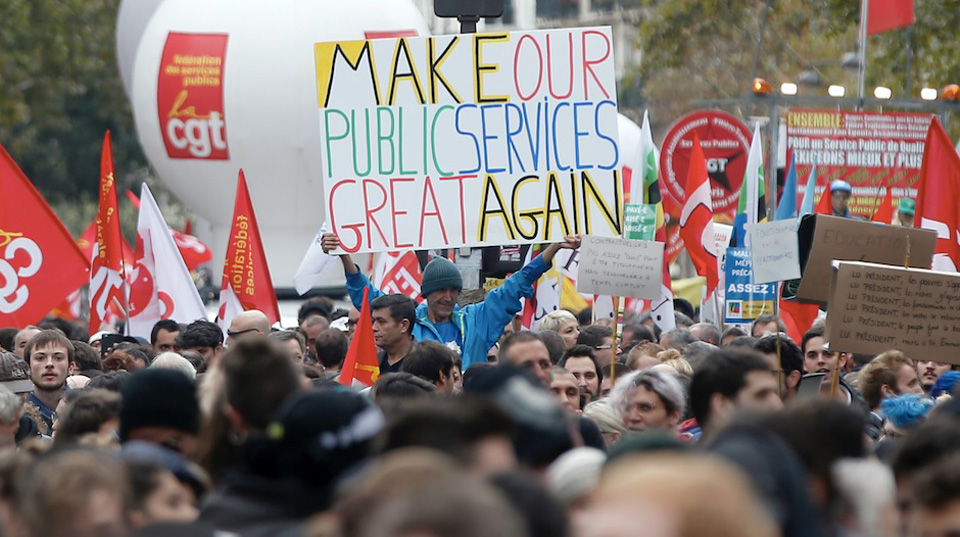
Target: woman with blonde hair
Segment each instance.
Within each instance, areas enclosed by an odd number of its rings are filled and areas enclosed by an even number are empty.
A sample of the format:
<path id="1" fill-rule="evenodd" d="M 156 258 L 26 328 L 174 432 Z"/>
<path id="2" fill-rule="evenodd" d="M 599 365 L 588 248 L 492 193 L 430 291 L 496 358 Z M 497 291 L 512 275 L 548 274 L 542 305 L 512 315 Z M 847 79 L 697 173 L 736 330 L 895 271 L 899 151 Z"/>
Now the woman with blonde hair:
<path id="1" fill-rule="evenodd" d="M 549 331 L 558 333 L 564 340 L 567 350 L 575 345 L 580 332 L 579 323 L 576 317 L 570 312 L 562 309 L 553 311 L 548 314 L 540 321 L 539 331 Z"/>

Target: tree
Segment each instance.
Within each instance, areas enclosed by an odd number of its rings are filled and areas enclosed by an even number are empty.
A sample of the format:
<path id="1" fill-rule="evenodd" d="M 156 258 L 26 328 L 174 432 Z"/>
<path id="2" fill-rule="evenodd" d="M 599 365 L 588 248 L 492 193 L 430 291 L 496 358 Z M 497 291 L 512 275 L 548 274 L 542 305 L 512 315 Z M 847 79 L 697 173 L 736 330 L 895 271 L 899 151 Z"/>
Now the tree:
<path id="1" fill-rule="evenodd" d="M 145 177 L 148 167 L 135 132 L 131 109 L 121 83 L 115 55 L 115 28 L 119 0 L 4 0 L 0 5 L 0 103 L 0 140 L 41 192 L 70 225 L 71 231 L 77 234 L 95 213 L 101 141 L 107 128 L 113 132 L 115 166 L 121 190 L 131 185 L 134 177 Z"/>

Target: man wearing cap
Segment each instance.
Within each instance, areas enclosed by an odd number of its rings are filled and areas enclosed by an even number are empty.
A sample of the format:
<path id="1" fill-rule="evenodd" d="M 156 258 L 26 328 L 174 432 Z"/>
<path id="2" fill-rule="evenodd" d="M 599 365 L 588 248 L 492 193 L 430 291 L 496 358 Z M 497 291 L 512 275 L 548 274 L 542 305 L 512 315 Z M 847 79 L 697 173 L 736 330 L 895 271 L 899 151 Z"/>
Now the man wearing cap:
<path id="1" fill-rule="evenodd" d="M 832 207 L 832 215 L 845 218 L 857 218 L 851 215 L 848 205 L 852 190 L 851 184 L 841 179 L 836 179 L 830 185 L 830 192 Z"/>
<path id="2" fill-rule="evenodd" d="M 914 227 L 914 218 L 916 201 L 910 198 L 901 198 L 898 206 L 897 217 L 897 224 L 904 227 Z"/>
<path id="3" fill-rule="evenodd" d="M 148 368 L 134 374 L 122 389 L 122 402 L 119 416 L 120 423 L 118 432 L 121 442 L 141 441 L 160 445 L 183 454 L 192 452 L 200 422 L 200 411 L 194 381 L 179 371 L 170 369 Z"/>
<path id="4" fill-rule="evenodd" d="M 429 339 L 440 341 L 461 354 L 463 370 L 474 363 L 487 361 L 487 352 L 499 338 L 504 328 L 521 308 L 520 298 L 531 296 L 533 283 L 550 267 L 554 256 L 560 248 L 577 249 L 580 245 L 580 235 L 565 237 L 564 242 L 551 244 L 519 271 L 508 277 L 502 286 L 487 293 L 485 300 L 462 308 L 456 304 L 462 288 L 462 278 L 454 263 L 439 256 L 428 263 L 423 272 L 421 287 L 421 293 L 425 300 L 417 309 L 417 324 L 412 332 L 416 340 Z M 340 254 L 347 281 L 346 287 L 356 308 L 362 305 L 364 288 L 369 288 L 369 301 L 385 294 L 374 287 L 354 263 L 349 254 Z M 322 235 L 322 249 L 327 253 L 339 247 L 339 239 L 333 232 Z"/>

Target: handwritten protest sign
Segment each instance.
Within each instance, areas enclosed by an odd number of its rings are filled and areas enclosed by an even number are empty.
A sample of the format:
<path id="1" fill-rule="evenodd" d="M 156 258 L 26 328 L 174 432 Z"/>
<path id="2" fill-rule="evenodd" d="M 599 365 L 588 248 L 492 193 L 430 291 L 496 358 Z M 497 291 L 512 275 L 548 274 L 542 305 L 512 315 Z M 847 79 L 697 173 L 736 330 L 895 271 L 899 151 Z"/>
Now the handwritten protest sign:
<path id="1" fill-rule="evenodd" d="M 798 301 L 826 304 L 830 297 L 830 284 L 832 277 L 832 265 L 833 260 L 862 261 L 901 266 L 908 261 L 911 267 L 930 268 L 937 239 L 936 233 L 930 230 L 882 225 L 873 223 L 824 215 L 817 215 L 803 218 L 798 234 L 801 247 L 802 278 L 797 293 Z"/>
<path id="2" fill-rule="evenodd" d="M 906 269 L 868 263 L 840 262 L 835 270 L 834 281 L 827 320 L 827 337 L 832 349 L 850 352 L 875 354 L 891 349 L 899 349 L 911 357 L 960 364 L 960 274 L 939 272 L 921 269 Z"/>
<path id="3" fill-rule="evenodd" d="M 660 242 L 589 236 L 583 236 L 580 252 L 577 285 L 577 289 L 580 293 L 650 299 L 660 298 L 664 244 Z"/>
<path id="4" fill-rule="evenodd" d="M 796 229 L 796 221 L 792 219 L 747 225 L 747 231 L 751 242 L 754 283 L 767 283 L 800 278 L 798 239 Z"/>
<path id="5" fill-rule="evenodd" d="M 382 39 L 317 43 L 315 49 L 324 180 L 329 220 L 345 252 L 514 244 L 555 241 L 570 233 L 621 236 L 622 202 L 613 47 L 610 28 L 582 28 L 529 32 L 505 32 L 418 38 Z"/>

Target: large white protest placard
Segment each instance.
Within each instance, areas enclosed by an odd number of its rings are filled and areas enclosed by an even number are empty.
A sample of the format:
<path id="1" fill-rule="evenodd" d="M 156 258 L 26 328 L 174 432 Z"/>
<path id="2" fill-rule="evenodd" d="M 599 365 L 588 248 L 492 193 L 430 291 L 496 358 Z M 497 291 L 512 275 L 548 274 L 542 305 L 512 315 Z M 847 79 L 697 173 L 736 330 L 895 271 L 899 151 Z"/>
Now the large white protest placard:
<path id="1" fill-rule="evenodd" d="M 832 290 L 827 319 L 827 337 L 833 350 L 856 353 L 877 354 L 895 348 L 915 359 L 925 359 L 960 364 L 960 275 L 921 269 L 908 269 L 869 263 L 839 262 L 834 270 Z"/>
<path id="2" fill-rule="evenodd" d="M 652 241 L 641 241 L 626 239 L 589 236 L 584 236 L 580 250 L 577 285 L 577 289 L 580 293 L 650 299 L 659 299 L 663 267 L 664 243 Z"/>
<path id="3" fill-rule="evenodd" d="M 319 43 L 314 46 L 319 100 L 318 116 L 328 219 L 345 252 L 359 252 L 559 241 L 567 234 L 621 236 L 622 202 L 613 47 L 610 28 L 580 28 L 529 32 L 505 32 L 418 38 L 401 38 Z"/>
<path id="4" fill-rule="evenodd" d="M 795 219 L 777 221 L 746 225 L 746 231 L 750 238 L 754 283 L 762 284 L 800 278 L 799 253 L 799 245 Z"/>

